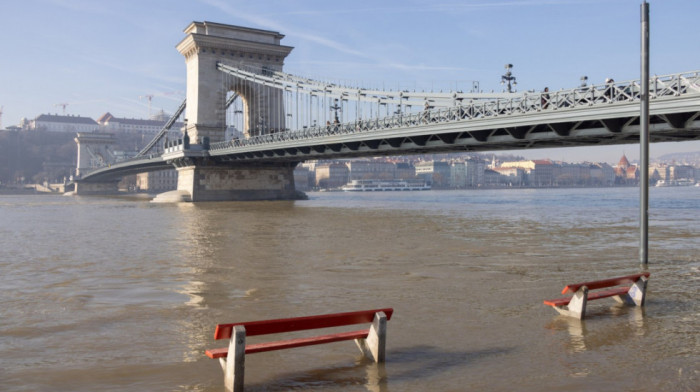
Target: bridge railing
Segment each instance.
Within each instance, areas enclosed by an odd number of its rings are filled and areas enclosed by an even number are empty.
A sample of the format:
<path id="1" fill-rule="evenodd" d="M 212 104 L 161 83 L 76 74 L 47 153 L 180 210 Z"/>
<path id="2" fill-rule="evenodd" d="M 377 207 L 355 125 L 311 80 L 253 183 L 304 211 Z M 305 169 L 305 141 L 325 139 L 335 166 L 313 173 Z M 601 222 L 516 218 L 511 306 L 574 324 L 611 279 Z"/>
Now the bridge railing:
<path id="1" fill-rule="evenodd" d="M 514 98 L 491 100 L 471 100 L 452 107 L 445 107 L 429 109 L 416 113 L 393 115 L 388 117 L 376 118 L 323 126 L 316 125 L 297 130 L 290 130 L 212 144 L 209 150 L 214 151 L 232 148 L 310 139 L 346 134 L 353 134 L 385 130 L 393 128 L 410 128 L 429 124 L 482 119 L 504 116 L 526 115 L 545 111 L 568 110 L 583 107 L 634 102 L 640 99 L 640 83 L 636 80 L 585 86 L 553 92 L 528 92 Z M 653 77 L 650 82 L 650 100 L 668 97 L 675 97 L 688 94 L 700 94 L 700 71 Z"/>
<path id="2" fill-rule="evenodd" d="M 336 135 L 368 133 L 397 128 L 407 128 L 423 126 L 436 123 L 450 123 L 458 121 L 469 121 L 492 118 L 500 116 L 515 116 L 601 105 L 611 105 L 623 103 L 638 102 L 640 98 L 640 81 L 631 81 L 579 87 L 572 89 L 553 92 L 528 92 L 513 98 L 489 100 L 462 100 L 459 104 L 452 107 L 431 108 L 415 113 L 401 113 L 386 117 L 360 120 L 352 122 L 322 126 L 315 125 L 298 130 L 288 130 L 216 143 L 210 145 L 210 151 L 218 151 L 260 145 L 282 144 L 288 142 L 324 138 Z M 700 94 L 700 71 L 653 77 L 650 81 L 650 100 L 694 94 Z M 114 166 L 121 167 L 132 162 L 159 158 L 161 154 L 152 154 L 134 157 L 101 167 L 81 170 L 81 178 L 99 170 Z"/>
<path id="3" fill-rule="evenodd" d="M 145 161 L 156 158 L 160 157 L 161 155 L 157 153 L 153 153 L 146 155 L 138 156 L 122 159 L 116 161 L 105 165 L 101 167 L 97 167 L 86 169 L 82 168 L 80 175 L 73 176 L 76 179 L 80 179 L 90 174 L 102 169 L 109 168 L 113 166 L 118 166 L 120 167 L 126 164 L 138 161 Z"/>

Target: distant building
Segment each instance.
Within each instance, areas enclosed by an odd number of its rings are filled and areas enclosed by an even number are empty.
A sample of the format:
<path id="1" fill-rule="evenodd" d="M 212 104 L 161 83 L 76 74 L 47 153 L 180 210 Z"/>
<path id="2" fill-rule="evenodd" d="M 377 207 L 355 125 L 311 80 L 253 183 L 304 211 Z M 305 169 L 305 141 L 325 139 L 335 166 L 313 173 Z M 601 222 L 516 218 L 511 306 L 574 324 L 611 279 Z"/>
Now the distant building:
<path id="1" fill-rule="evenodd" d="M 590 165 L 589 171 L 591 180 L 590 185 L 605 186 L 611 186 L 615 184 L 615 172 L 612 166 L 605 163 L 595 163 Z"/>
<path id="2" fill-rule="evenodd" d="M 665 164 L 660 164 L 651 164 L 649 167 L 649 177 L 650 181 L 655 182 L 662 180 L 666 180 L 668 175 L 668 166 Z"/>
<path id="3" fill-rule="evenodd" d="M 534 160 L 534 169 L 529 176 L 529 180 L 531 185 L 540 187 L 545 186 L 550 186 L 554 185 L 554 176 L 557 165 L 553 164 L 550 160 Z"/>
<path id="4" fill-rule="evenodd" d="M 36 131 L 59 132 L 69 132 L 73 133 L 82 132 L 89 132 L 96 131 L 99 127 L 98 123 L 91 118 L 69 115 L 45 114 L 41 114 L 33 120 L 21 122 L 26 130 Z"/>
<path id="5" fill-rule="evenodd" d="M 438 161 L 423 161 L 415 164 L 416 176 L 421 178 L 426 181 L 427 184 L 431 184 L 433 188 L 446 188 L 450 186 L 451 168 L 450 163 Z"/>
<path id="6" fill-rule="evenodd" d="M 140 133 L 150 135 L 155 135 L 164 127 L 168 120 L 166 115 L 161 114 L 152 119 L 138 119 L 118 118 L 107 112 L 98 118 L 97 122 L 104 131 L 115 133 Z M 181 129 L 185 124 L 181 122 L 175 122 L 169 131 L 178 136 L 181 134 Z"/>
<path id="7" fill-rule="evenodd" d="M 690 165 L 669 165 L 668 175 L 669 179 L 673 180 L 690 179 L 695 179 L 694 167 Z"/>
<path id="8" fill-rule="evenodd" d="M 453 162 L 450 167 L 450 187 L 460 189 L 467 188 L 467 179 L 466 181 L 467 173 L 466 166 L 464 162 Z"/>
<path id="9" fill-rule="evenodd" d="M 525 173 L 523 169 L 515 167 L 501 167 L 495 168 L 490 170 L 497 173 L 501 176 L 498 180 L 501 184 L 508 186 L 515 187 L 519 187 L 524 185 Z"/>
<path id="10" fill-rule="evenodd" d="M 486 162 L 482 159 L 474 157 L 470 157 L 464 161 L 466 169 L 466 185 L 469 187 L 477 187 L 485 183 L 484 179 L 486 167 Z"/>
<path id="11" fill-rule="evenodd" d="M 410 163 L 402 162 L 398 162 L 394 164 L 396 165 L 396 169 L 394 179 L 415 179 L 416 175 L 415 167 Z"/>
<path id="12" fill-rule="evenodd" d="M 693 180 L 698 179 L 697 170 L 694 166 L 690 165 L 660 164 L 654 164 L 649 166 L 649 177 L 651 181 L 666 180 L 672 181 L 676 180 L 687 179 Z"/>
<path id="13" fill-rule="evenodd" d="M 311 172 L 314 173 L 315 171 L 316 166 L 318 163 L 318 161 L 316 160 L 311 160 L 303 162 L 297 166 L 297 168 L 301 167 L 306 168 Z"/>
<path id="14" fill-rule="evenodd" d="M 591 185 L 593 180 L 591 176 L 591 169 L 592 167 L 590 163 L 575 163 L 559 162 L 555 167 L 555 183 L 559 186 L 580 186 Z"/>
<path id="15" fill-rule="evenodd" d="M 616 178 L 616 183 L 621 184 L 636 184 L 639 178 L 639 171 L 637 165 L 631 165 L 625 155 L 623 154 L 617 166 L 614 167 Z"/>
<path id="16" fill-rule="evenodd" d="M 471 188 L 481 186 L 485 184 L 484 173 L 486 169 L 486 162 L 481 159 L 473 157 L 469 157 L 462 162 L 455 162 L 451 164 L 450 179 L 450 187 L 459 189 L 466 188 Z"/>
<path id="17" fill-rule="evenodd" d="M 553 186 L 555 182 L 555 169 L 559 166 L 548 160 L 528 160 L 526 161 L 521 161 L 503 162 L 499 167 L 510 167 L 522 169 L 526 177 L 526 181 L 527 185 L 536 187 Z"/>
<path id="18" fill-rule="evenodd" d="M 136 190 L 138 191 L 152 193 L 161 193 L 177 189 L 177 179 L 178 177 L 176 169 L 169 169 L 167 170 L 163 170 L 144 173 L 140 173 L 136 175 Z"/>
<path id="19" fill-rule="evenodd" d="M 503 186 L 503 182 L 502 175 L 498 172 L 498 168 L 494 169 L 485 169 L 484 174 L 484 187 L 496 187 Z"/>
<path id="20" fill-rule="evenodd" d="M 344 163 L 327 163 L 325 164 L 316 165 L 315 172 L 315 185 L 321 188 L 338 188 L 348 183 L 349 169 Z"/>
<path id="21" fill-rule="evenodd" d="M 349 173 L 349 177 L 348 181 L 366 179 L 379 179 L 386 180 L 395 178 L 396 166 L 393 162 L 388 162 L 380 160 L 351 160 L 346 163 Z"/>

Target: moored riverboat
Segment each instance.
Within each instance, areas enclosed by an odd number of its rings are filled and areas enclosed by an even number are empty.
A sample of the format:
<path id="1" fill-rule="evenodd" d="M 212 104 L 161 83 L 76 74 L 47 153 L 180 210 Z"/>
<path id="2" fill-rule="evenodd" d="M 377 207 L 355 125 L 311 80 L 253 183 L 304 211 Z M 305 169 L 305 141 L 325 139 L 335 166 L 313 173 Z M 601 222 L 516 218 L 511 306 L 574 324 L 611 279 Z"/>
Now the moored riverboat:
<path id="1" fill-rule="evenodd" d="M 655 187 L 662 187 L 683 186 L 690 186 L 697 185 L 695 181 L 690 179 L 680 179 L 676 180 L 660 180 L 656 183 Z"/>
<path id="2" fill-rule="evenodd" d="M 343 191 L 350 192 L 361 192 L 384 191 L 413 191 L 430 190 L 432 187 L 422 180 L 353 180 L 341 188 Z"/>

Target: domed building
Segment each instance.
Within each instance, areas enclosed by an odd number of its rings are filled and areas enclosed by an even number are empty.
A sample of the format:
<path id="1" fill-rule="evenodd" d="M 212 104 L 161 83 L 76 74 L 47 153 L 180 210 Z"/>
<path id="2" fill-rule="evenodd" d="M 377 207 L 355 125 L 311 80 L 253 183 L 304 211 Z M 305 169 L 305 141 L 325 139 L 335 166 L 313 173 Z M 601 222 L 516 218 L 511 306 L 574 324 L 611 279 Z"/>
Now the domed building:
<path id="1" fill-rule="evenodd" d="M 635 165 L 630 164 L 625 154 L 623 155 L 618 163 L 614 168 L 616 179 L 616 184 L 637 184 L 639 177 L 639 168 Z"/>

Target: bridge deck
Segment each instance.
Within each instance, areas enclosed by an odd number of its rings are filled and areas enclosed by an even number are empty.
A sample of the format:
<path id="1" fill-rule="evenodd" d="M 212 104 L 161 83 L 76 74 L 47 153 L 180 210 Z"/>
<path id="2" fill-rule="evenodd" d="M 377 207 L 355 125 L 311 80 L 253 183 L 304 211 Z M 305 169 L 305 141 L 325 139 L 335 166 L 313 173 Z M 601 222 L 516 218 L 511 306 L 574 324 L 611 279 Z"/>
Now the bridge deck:
<path id="1" fill-rule="evenodd" d="M 186 150 L 181 144 L 162 156 L 142 157 L 95 170 L 82 176 L 82 181 L 97 181 L 139 172 L 167 169 L 175 161 L 194 157 L 205 158 L 227 165 L 281 161 L 297 162 L 312 159 L 326 159 L 386 155 L 399 155 L 451 151 L 485 151 L 636 143 L 639 139 L 639 81 L 632 81 L 611 85 L 582 87 L 556 92 L 522 94 L 511 98 L 484 100 L 459 100 L 452 106 L 437 107 L 412 114 L 399 114 L 389 117 L 357 120 L 349 123 L 307 127 L 301 130 L 277 132 L 212 144 L 208 150 L 202 150 L 200 145 Z M 700 140 L 700 71 L 653 78 L 650 94 L 650 142 Z M 257 75 L 256 83 L 265 83 L 264 77 L 273 78 L 278 76 Z"/>

